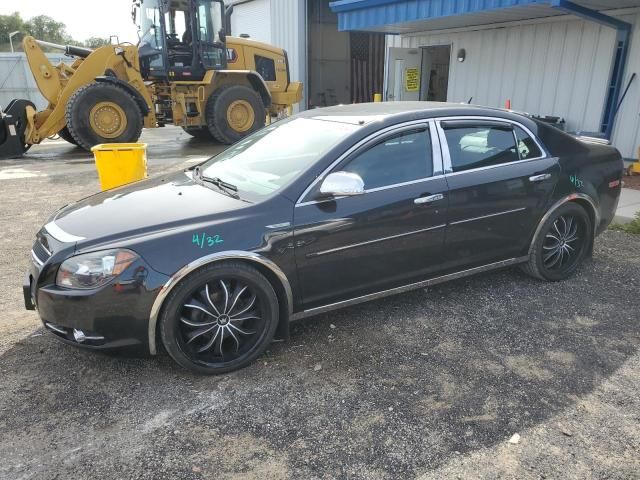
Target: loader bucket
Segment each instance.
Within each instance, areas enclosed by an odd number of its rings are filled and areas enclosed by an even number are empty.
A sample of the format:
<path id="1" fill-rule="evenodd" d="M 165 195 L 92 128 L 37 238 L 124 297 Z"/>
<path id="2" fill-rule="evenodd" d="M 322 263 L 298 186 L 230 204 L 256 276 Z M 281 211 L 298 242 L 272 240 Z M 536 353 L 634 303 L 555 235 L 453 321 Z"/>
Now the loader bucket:
<path id="1" fill-rule="evenodd" d="M 19 100 L 13 99 L 4 111 L 0 110 L 0 159 L 6 159 L 18 157 L 25 153 L 30 147 L 25 140 L 25 135 L 28 123 L 27 120 L 26 107 L 30 106 L 35 109 L 35 105 L 30 101 L 21 99 Z"/>

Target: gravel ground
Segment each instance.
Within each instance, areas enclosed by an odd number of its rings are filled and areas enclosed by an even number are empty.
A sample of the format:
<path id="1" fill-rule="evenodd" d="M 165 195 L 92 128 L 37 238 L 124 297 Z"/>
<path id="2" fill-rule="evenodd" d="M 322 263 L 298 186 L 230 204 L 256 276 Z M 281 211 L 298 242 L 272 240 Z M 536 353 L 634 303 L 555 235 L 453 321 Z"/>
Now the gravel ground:
<path id="1" fill-rule="evenodd" d="M 556 284 L 540 283 L 512 269 L 480 275 L 311 318 L 293 325 L 290 342 L 276 343 L 255 364 L 239 372 L 217 377 L 196 377 L 181 370 L 166 355 L 155 358 L 89 352 L 61 344 L 40 328 L 36 313 L 23 311 L 20 287 L 34 233 L 54 208 L 96 189 L 94 168 L 83 154 L 64 149 L 55 156 L 43 145 L 20 163 L 0 162 L 0 292 L 0 388 L 0 478 L 5 479 L 205 479 L 284 479 L 598 478 L 640 479 L 640 337 L 638 287 L 640 283 L 640 237 L 608 231 L 597 240 L 594 257 L 569 281 Z M 150 153 L 151 173 L 158 173 L 197 159 L 203 148 L 174 133 L 178 151 Z M 23 171 L 8 179 L 7 169 Z M 515 433 L 520 442 L 508 443 Z"/>

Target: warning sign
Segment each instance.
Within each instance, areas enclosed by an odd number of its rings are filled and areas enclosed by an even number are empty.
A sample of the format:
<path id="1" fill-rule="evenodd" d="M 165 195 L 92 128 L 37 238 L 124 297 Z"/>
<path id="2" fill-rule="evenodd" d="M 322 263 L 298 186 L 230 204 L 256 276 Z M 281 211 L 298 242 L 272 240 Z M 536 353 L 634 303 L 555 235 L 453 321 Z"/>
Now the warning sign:
<path id="1" fill-rule="evenodd" d="M 419 91 L 420 83 L 420 72 L 418 67 L 413 67 L 405 69 L 405 90 L 408 92 L 415 92 Z"/>

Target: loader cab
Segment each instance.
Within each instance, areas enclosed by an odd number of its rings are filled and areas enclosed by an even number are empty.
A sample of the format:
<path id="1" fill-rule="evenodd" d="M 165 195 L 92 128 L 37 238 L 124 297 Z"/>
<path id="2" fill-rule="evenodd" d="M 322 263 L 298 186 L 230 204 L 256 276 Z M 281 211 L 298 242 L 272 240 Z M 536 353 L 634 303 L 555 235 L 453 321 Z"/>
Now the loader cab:
<path id="1" fill-rule="evenodd" d="M 201 81 L 207 70 L 218 70 L 226 68 L 226 51 L 224 27 L 224 4 L 222 0 L 136 0 L 133 5 L 132 16 L 139 29 L 139 54 L 143 71 L 143 78 L 150 80 L 179 81 Z"/>

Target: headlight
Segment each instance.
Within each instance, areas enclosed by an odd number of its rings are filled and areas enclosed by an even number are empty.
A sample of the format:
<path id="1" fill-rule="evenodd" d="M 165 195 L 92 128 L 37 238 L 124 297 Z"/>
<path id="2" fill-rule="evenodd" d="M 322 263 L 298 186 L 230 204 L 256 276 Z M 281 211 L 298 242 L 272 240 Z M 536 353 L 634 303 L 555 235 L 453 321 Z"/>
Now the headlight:
<path id="1" fill-rule="evenodd" d="M 56 279 L 56 284 L 61 287 L 83 289 L 95 288 L 105 284 L 113 278 L 117 276 L 121 273 L 139 257 L 133 251 L 122 249 L 109 250 L 89 253 L 72 257 L 64 261 L 59 268 Z"/>

